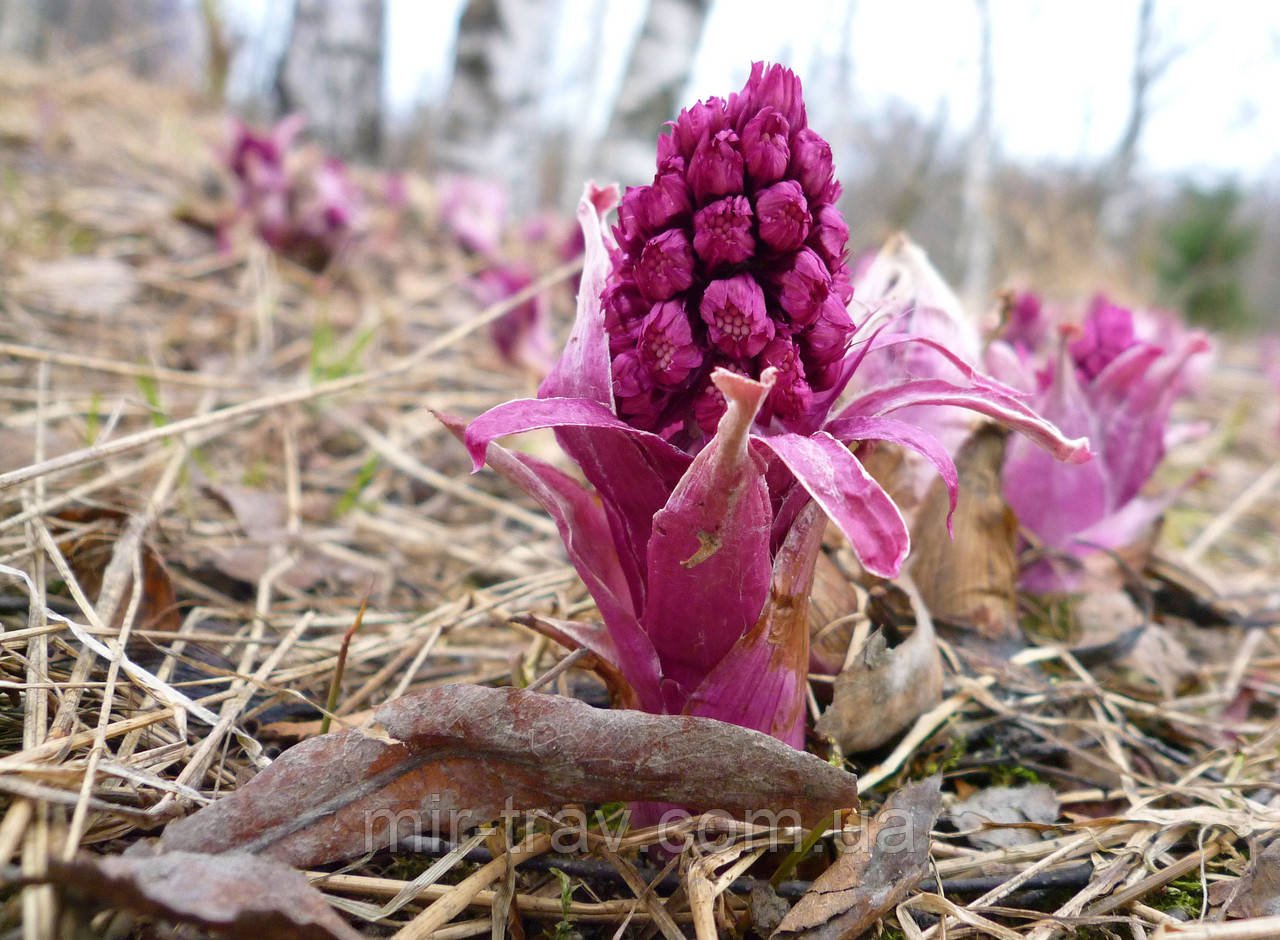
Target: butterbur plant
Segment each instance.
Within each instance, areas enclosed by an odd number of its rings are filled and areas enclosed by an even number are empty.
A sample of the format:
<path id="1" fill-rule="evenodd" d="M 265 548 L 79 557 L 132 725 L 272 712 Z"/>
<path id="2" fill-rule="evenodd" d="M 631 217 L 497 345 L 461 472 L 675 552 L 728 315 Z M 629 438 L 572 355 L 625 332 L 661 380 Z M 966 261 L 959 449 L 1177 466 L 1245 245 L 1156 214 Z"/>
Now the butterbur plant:
<path id="1" fill-rule="evenodd" d="M 487 306 L 508 300 L 534 283 L 534 268 L 526 258 L 512 258 L 507 251 L 508 241 L 505 234 L 509 224 L 507 192 L 501 184 L 471 176 L 446 176 L 439 183 L 441 220 L 445 228 L 465 251 L 483 261 L 485 266 L 466 282 L 467 289 L 478 302 Z M 492 323 L 489 332 L 497 353 L 507 365 L 526 370 L 541 378 L 548 373 L 554 360 L 549 322 L 549 301 L 545 294 L 539 293 Z M 542 247 L 557 227 L 553 218 L 536 218 L 524 224 L 519 241 L 526 249 Z"/>
<path id="2" fill-rule="evenodd" d="M 485 462 L 521 487 L 554 517 L 571 560 L 593 596 L 603 623 L 535 621 L 559 642 L 591 651 L 618 704 L 651 712 L 708 716 L 766 732 L 798 747 L 803 743 L 808 596 L 826 519 L 834 521 L 868 571 L 886 578 L 897 574 L 910 547 L 901 512 L 857 459 L 860 443 L 886 439 L 917 450 L 935 465 L 955 499 L 956 471 L 949 455 L 930 435 L 893 414 L 918 405 L 957 405 L 977 410 L 1019 429 L 1060 458 L 1079 461 L 1089 456 L 1085 441 L 1067 439 L 1008 388 L 951 356 L 958 379 L 909 379 L 861 393 L 838 411 L 832 407 L 863 358 L 918 340 L 886 329 L 858 331 L 849 313 L 845 223 L 837 209 L 830 147 L 807 125 L 799 80 L 788 69 L 756 64 L 744 89 L 726 100 L 711 98 L 682 112 L 659 143 L 654 183 L 626 191 L 611 238 L 602 223 L 618 192 L 589 185 L 578 211 L 586 253 L 576 319 L 564 352 L 534 399 L 507 402 L 467 425 L 445 419 L 463 438 L 478 470 Z M 498 446 L 496 438 L 552 427 L 563 450 L 581 470 L 585 484 L 539 459 Z"/>
<path id="3" fill-rule="evenodd" d="M 495 257 L 499 254 L 507 221 L 508 199 L 506 191 L 501 184 L 476 177 L 455 175 L 442 177 L 439 184 L 441 219 L 445 227 L 464 248 L 486 258 Z"/>
<path id="4" fill-rule="evenodd" d="M 306 120 L 299 115 L 290 115 L 264 133 L 236 121 L 225 164 L 239 186 L 236 215 L 249 221 L 258 236 L 275 250 L 317 270 L 322 268 L 352 241 L 358 231 L 364 211 L 362 196 L 342 161 L 326 157 L 309 159 L 295 151 L 294 143 Z"/>
<path id="5" fill-rule="evenodd" d="M 1081 587 L 1085 559 L 1136 544 L 1147 534 L 1174 494 L 1144 496 L 1143 490 L 1165 454 L 1174 402 L 1187 388 L 1187 374 L 1196 359 L 1211 348 L 1207 336 L 1198 332 L 1172 333 L 1168 348 L 1138 337 L 1133 313 L 1099 296 L 1093 300 L 1080 328 L 1058 332 L 1051 354 L 1036 372 L 1031 343 L 1016 337 L 1017 351 L 993 345 L 992 352 L 1007 362 L 1021 362 L 1027 374 L 1025 381 L 1035 387 L 1034 406 L 1067 433 L 1089 437 L 1098 458 L 1083 466 L 1063 466 L 1016 439 L 1009 444 L 1004 470 L 1004 495 L 1022 524 L 1043 550 L 1043 557 L 1023 572 L 1022 587 L 1035 592 L 1072 591 Z M 1018 299 L 1024 310 L 1040 309 L 1037 301 Z M 1049 336 L 1043 324 L 1036 324 L 1032 335 Z M 1018 337 L 1027 332 L 1028 321 L 1019 324 Z"/>
<path id="6" fill-rule="evenodd" d="M 548 299 L 546 293 L 538 293 L 492 323 L 489 334 L 500 357 L 509 364 L 530 370 L 539 376 L 546 375 L 554 361 L 548 325 Z M 482 271 L 468 281 L 468 288 L 479 303 L 487 306 L 505 301 L 534 284 L 533 274 L 528 265 L 515 262 L 501 262 Z"/>

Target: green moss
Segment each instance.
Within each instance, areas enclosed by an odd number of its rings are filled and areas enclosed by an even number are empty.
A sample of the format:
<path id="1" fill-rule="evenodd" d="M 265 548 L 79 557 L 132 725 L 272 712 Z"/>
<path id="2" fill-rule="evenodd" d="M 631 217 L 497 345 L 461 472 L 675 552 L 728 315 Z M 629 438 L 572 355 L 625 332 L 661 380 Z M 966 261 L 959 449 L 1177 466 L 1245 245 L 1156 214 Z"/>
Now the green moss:
<path id="1" fill-rule="evenodd" d="M 1198 877 L 1189 877 L 1176 880 L 1163 887 L 1147 898 L 1146 903 L 1158 910 L 1167 911 L 1176 909 L 1182 911 L 1192 918 L 1199 918 L 1205 907 L 1203 885 Z"/>
<path id="2" fill-rule="evenodd" d="M 1027 784 L 1036 784 L 1041 782 L 1039 775 L 1032 769 L 1016 765 L 996 765 L 989 768 L 991 786 L 1004 787 L 1012 787 Z"/>

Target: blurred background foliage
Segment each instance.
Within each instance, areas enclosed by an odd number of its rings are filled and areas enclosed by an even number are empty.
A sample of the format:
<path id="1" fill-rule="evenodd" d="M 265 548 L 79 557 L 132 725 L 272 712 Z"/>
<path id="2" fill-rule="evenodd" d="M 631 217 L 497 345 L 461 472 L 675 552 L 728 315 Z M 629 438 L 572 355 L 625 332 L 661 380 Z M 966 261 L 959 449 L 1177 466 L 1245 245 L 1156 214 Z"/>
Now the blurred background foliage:
<path id="1" fill-rule="evenodd" d="M 517 215 L 570 208 L 587 177 L 641 184 L 651 176 L 653 138 L 681 104 L 739 87 L 752 58 L 769 57 L 795 66 L 805 82 L 812 123 L 833 143 L 855 250 L 872 249 L 895 230 L 909 229 L 946 276 L 978 303 L 1006 284 L 1032 285 L 1049 294 L 1076 297 L 1102 288 L 1133 302 L 1158 299 L 1215 328 L 1276 329 L 1280 294 L 1280 171 L 1261 76 L 1280 73 L 1280 10 L 1239 3 L 1211 10 L 1190 0 L 1144 0 L 1066 5 L 996 1 L 797 0 L 786 9 L 750 0 L 39 0 L 0 0 L 0 55 L 20 55 L 74 68 L 113 57 L 139 75 L 174 85 L 263 124 L 295 110 L 308 114 L 310 135 L 344 159 L 435 174 L 464 172 L 504 185 Z M 1079 122 L 1079 147 L 1057 143 L 1047 131 Z M 1230 135 L 1202 125 L 1219 110 Z M 1252 60 L 1239 62 L 1241 37 L 1250 38 Z M 1087 42 L 1064 60 L 1054 48 Z M 1234 72 L 1255 76 L 1233 86 Z"/>

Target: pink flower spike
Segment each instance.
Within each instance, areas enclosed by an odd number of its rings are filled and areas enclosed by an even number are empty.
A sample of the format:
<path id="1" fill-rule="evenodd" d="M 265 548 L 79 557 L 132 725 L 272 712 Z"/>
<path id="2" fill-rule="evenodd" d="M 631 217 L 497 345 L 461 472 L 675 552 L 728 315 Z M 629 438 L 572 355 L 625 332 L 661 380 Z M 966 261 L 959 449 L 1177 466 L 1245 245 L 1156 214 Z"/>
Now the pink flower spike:
<path id="1" fill-rule="evenodd" d="M 1137 343 L 1132 312 L 1112 303 L 1099 294 L 1093 301 L 1084 322 L 1082 336 L 1070 344 L 1071 355 L 1085 379 L 1091 380 L 1098 376 L 1110 362 Z"/>
<path id="2" fill-rule="evenodd" d="M 627 193 L 612 243 L 600 221 L 608 203 L 590 188 L 579 210 L 586 245 L 577 316 L 564 354 L 535 399 L 501 404 L 473 421 L 464 438 L 473 460 L 508 461 L 492 441 L 507 434 L 548 427 L 586 480 L 600 513 L 582 510 L 585 530 L 569 554 L 598 603 L 611 643 L 590 628 L 552 627 L 552 632 L 612 660 L 638 690 L 631 696 L 609 672 L 614 701 L 669 713 L 708 715 L 763 730 L 794 744 L 803 744 L 807 629 L 804 613 L 825 517 L 835 521 L 869 572 L 888 577 L 898 573 L 910 547 L 909 531 L 896 505 L 841 439 L 893 441 L 918 451 L 941 473 L 953 499 L 957 482 L 952 460 L 937 441 L 896 411 L 935 404 L 976 409 L 1030 434 L 1061 458 L 1088 459 L 1085 442 L 1067 440 L 1007 387 L 986 377 L 940 338 L 918 339 L 873 325 L 860 337 L 849 312 L 848 231 L 833 203 L 839 193 L 828 146 L 808 126 L 798 79 L 785 68 L 755 65 L 744 88 L 727 100 L 711 98 L 683 111 L 659 142 L 655 183 Z M 900 375 L 857 398 L 833 422 L 830 411 L 865 356 L 914 342 L 958 376 L 956 381 Z M 597 544 L 609 570 L 597 570 L 580 549 Z M 511 475 L 536 498 L 540 476 Z"/>

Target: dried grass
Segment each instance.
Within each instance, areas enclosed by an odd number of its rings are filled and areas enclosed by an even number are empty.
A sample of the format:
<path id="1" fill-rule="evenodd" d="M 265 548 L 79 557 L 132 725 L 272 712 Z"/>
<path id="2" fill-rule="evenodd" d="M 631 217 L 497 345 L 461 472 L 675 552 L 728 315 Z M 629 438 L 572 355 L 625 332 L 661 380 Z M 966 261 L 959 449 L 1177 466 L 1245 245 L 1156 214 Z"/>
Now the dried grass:
<path id="1" fill-rule="evenodd" d="M 104 66 L 52 75 L 8 64 L 0 69 L 0 278 L 0 495 L 0 563 L 29 577 L 3 579 L 0 688 L 0 864 L 29 876 L 81 849 L 115 852 L 245 780 L 279 748 L 314 730 L 346 632 L 366 595 L 369 609 L 349 648 L 335 723 L 357 723 L 371 707 L 413 689 L 448 682 L 581 684 L 561 652 L 510 620 L 525 611 L 568 617 L 590 606 L 547 520 L 492 475 L 469 476 L 466 456 L 429 411 L 468 413 L 531 390 L 531 379 L 506 371 L 475 334 L 506 308 L 478 310 L 459 285 L 470 263 L 436 231 L 430 189 L 414 182 L 412 209 L 363 256 L 319 275 L 287 265 L 250 242 L 228 256 L 174 213 L 200 199 L 212 175 L 220 122 L 171 91 L 135 84 Z M 1191 411 L 1216 423 L 1205 440 L 1180 452 L 1168 474 L 1213 470 L 1171 513 L 1163 551 L 1257 623 L 1224 628 L 1162 618 L 1192 653 L 1195 674 L 1172 696 L 1126 667 L 1086 668 L 1059 644 L 1034 645 L 1006 667 L 951 674 L 946 697 L 891 750 L 855 764 L 872 805 L 901 780 L 944 769 L 951 789 L 1031 773 L 1056 788 L 1065 818 L 1019 848 L 976 850 L 958 833 L 936 834 L 933 889 L 917 891 L 898 914 L 923 913 L 911 936 L 1025 936 L 1273 936 L 1226 923 L 1179 930 L 1162 889 L 1179 878 L 1206 884 L 1241 872 L 1250 837 L 1280 829 L 1280 644 L 1276 630 L 1280 451 L 1275 410 L 1244 350 L 1231 351 Z M 630 860 L 606 849 L 599 867 L 620 873 L 612 882 L 583 875 L 570 902 L 544 867 L 503 888 L 504 856 L 477 869 L 460 850 L 424 884 L 418 859 L 380 856 L 313 879 L 368 930 L 422 936 L 469 909 L 474 918 L 439 930 L 435 937 L 487 934 L 501 909 L 587 932 L 673 935 L 692 922 L 701 937 L 743 916 L 746 895 L 722 870 L 746 871 L 762 834 L 741 828 L 720 857 L 696 861 L 695 895 L 651 889 Z M 59 903 L 51 888 L 26 887 L 0 914 L 32 936 L 52 936 Z M 166 561 L 181 607 L 144 623 L 145 543 Z M 94 586 L 67 546 L 89 536 L 105 545 Z M 564 328 L 569 269 L 557 270 L 534 288 L 555 292 Z M 67 521 L 70 506 L 100 510 L 98 520 Z M 536 835 L 517 850 L 530 858 L 547 850 Z M 822 855 L 801 866 L 806 878 L 822 870 Z M 655 841 L 640 831 L 625 846 Z"/>

